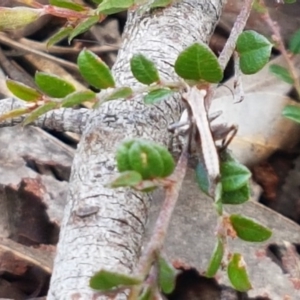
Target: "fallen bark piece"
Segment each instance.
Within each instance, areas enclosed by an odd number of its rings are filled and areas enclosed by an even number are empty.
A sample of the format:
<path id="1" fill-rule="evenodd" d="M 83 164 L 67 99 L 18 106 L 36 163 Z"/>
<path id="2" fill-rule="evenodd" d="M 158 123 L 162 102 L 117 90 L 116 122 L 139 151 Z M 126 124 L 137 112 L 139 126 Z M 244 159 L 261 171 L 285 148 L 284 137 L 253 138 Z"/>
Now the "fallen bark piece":
<path id="1" fill-rule="evenodd" d="M 41 292 L 44 293 L 47 288 L 50 278 L 55 250 L 55 246 L 42 246 L 38 248 L 35 248 L 24 246 L 9 239 L 0 238 L 0 272 L 1 276 L 0 283 L 0 297 L 14 297 L 14 299 L 26 299 L 30 296 L 38 296 Z"/>
<path id="2" fill-rule="evenodd" d="M 61 221 L 65 204 L 70 168 L 73 157 L 73 150 L 48 134 L 42 130 L 33 127 L 15 128 L 4 128 L 0 130 L 1 149 L 0 154 L 0 236 L 5 237 L 10 237 L 16 241 L 20 241 L 29 245 L 44 243 L 56 244 L 58 237 L 58 227 Z"/>

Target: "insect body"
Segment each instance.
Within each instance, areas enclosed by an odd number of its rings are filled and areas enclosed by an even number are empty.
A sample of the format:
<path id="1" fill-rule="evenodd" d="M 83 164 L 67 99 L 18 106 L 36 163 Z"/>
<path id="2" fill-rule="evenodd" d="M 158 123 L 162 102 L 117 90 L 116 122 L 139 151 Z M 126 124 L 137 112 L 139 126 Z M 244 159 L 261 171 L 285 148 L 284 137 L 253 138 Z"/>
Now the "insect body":
<path id="1" fill-rule="evenodd" d="M 212 126 L 211 121 L 218 117 L 222 113 L 219 112 L 213 116 L 209 116 L 206 107 L 205 98 L 207 94 L 206 89 L 198 89 L 196 85 L 192 87 L 187 87 L 187 91 L 182 96 L 187 105 L 187 109 L 183 113 L 179 122 L 169 127 L 169 129 L 174 130 L 177 135 L 185 134 L 190 131 L 195 134 L 194 142 L 196 143 L 196 148 L 199 155 L 199 159 L 203 162 L 210 184 L 209 193 L 213 197 L 216 184 L 219 182 L 220 176 L 220 166 L 219 151 L 227 147 L 237 131 L 237 127 L 233 125 L 229 127 L 224 125 L 225 124 Z M 218 147 L 215 142 L 217 140 L 222 140 L 221 147 Z"/>

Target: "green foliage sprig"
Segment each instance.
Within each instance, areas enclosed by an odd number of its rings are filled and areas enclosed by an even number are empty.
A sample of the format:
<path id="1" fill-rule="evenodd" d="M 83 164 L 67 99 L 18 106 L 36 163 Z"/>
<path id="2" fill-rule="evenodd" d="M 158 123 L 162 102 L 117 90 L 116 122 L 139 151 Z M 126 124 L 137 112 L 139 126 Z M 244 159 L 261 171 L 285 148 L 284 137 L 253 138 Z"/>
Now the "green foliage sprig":
<path id="1" fill-rule="evenodd" d="M 124 0 L 120 1 L 112 0 L 92 0 L 97 6 L 96 8 L 92 8 L 86 5 L 79 4 L 71 0 L 49 0 L 49 5 L 43 5 L 34 0 L 20 0 L 18 1 L 32 7 L 23 7 L 23 6 L 11 8 L 7 7 L 0 7 L 0 31 L 7 31 L 21 28 L 37 20 L 42 16 L 47 14 L 66 19 L 66 25 L 50 38 L 47 44 L 48 47 L 57 43 L 63 39 L 68 37 L 69 44 L 73 38 L 89 29 L 98 22 L 101 22 L 109 15 L 128 10 L 138 10 L 139 8 L 144 6 L 144 1 L 138 0 Z M 155 0 L 149 8 L 165 7 L 171 4 L 173 0 Z"/>
<path id="2" fill-rule="evenodd" d="M 228 264 L 228 276 L 233 286 L 241 292 L 251 287 L 245 267 L 241 268 L 237 262 L 242 260 L 241 254 L 236 253 L 232 255 L 228 262 L 224 261 L 224 252 L 228 245 L 227 239 L 237 236 L 243 240 L 254 242 L 261 242 L 270 237 L 271 233 L 268 229 L 254 221 L 243 216 L 235 215 L 228 216 L 219 205 L 226 204 L 241 204 L 249 199 L 249 179 L 251 175 L 248 169 L 227 155 L 225 160 L 221 163 L 221 197 L 218 201 L 218 212 L 221 216 L 219 228 L 228 228 L 232 230 L 222 230 L 218 232 L 216 246 L 207 269 L 207 276 L 211 277 L 215 275 L 222 263 Z M 158 187 L 170 188 L 175 180 L 171 175 L 175 167 L 174 161 L 170 153 L 162 146 L 152 142 L 138 139 L 133 139 L 120 144 L 116 155 L 118 170 L 122 173 L 109 184 L 112 188 L 123 187 L 130 187 L 140 191 L 148 192 Z M 30 123 L 43 114 L 54 109 L 73 106 L 88 101 L 95 101 L 96 94 L 90 90 L 76 91 L 73 85 L 57 76 L 41 72 L 35 74 L 35 81 L 40 90 L 34 89 L 12 80 L 7 80 L 7 85 L 11 92 L 28 103 L 26 110 L 15 110 L 0 117 L 2 119 L 24 114 L 30 114 L 24 119 L 24 124 Z M 204 83 L 216 82 L 222 79 L 222 74 L 216 57 L 206 46 L 196 43 L 185 50 L 179 55 L 175 63 L 175 70 L 182 78 Z M 148 291 L 142 294 L 143 299 L 153 290 L 171 293 L 174 286 L 176 276 L 166 275 L 176 273 L 173 267 L 168 263 L 160 258 L 151 262 L 158 265 L 158 281 L 151 287 L 145 282 L 133 277 L 103 270 L 91 278 L 91 287 L 105 292 L 109 289 L 127 288 L 133 285 L 139 285 Z M 101 100 L 101 103 L 118 98 L 130 98 L 135 92 L 129 87 L 116 87 L 113 76 L 105 63 L 94 54 L 86 49 L 79 54 L 77 63 L 80 72 L 86 81 L 94 87 L 104 89 L 112 89 L 108 96 Z M 146 104 L 156 103 L 174 92 L 182 89 L 182 82 L 173 83 L 169 86 L 164 84 L 154 63 L 141 54 L 133 55 L 130 62 L 132 73 L 139 82 L 148 86 L 148 93 L 144 98 Z M 204 170 L 199 164 L 196 170 L 197 180 L 200 186 L 205 192 L 208 179 Z M 247 54 L 247 59 L 252 60 L 259 53 L 260 49 Z M 253 33 L 257 39 L 257 34 Z M 247 72 L 247 62 L 245 68 Z M 209 73 L 205 70 L 209 68 Z M 232 233 L 228 237 L 228 232 Z"/>
<path id="3" fill-rule="evenodd" d="M 131 57 L 130 64 L 132 75 L 144 86 L 135 90 L 126 86 L 117 86 L 111 72 L 105 63 L 93 53 L 85 49 L 79 54 L 77 62 L 81 75 L 92 87 L 108 91 L 101 99 L 96 99 L 96 94 L 89 89 L 77 91 L 71 83 L 54 75 L 40 72 L 35 75 L 37 90 L 12 80 L 7 80 L 7 86 L 14 95 L 26 102 L 26 107 L 12 111 L 0 117 L 0 121 L 26 114 L 24 125 L 29 124 L 45 113 L 54 109 L 72 107 L 90 101 L 99 106 L 105 102 L 122 98 L 129 99 L 137 94 L 146 93 L 144 100 L 145 104 L 157 104 L 173 93 L 181 91 L 187 84 L 208 85 L 222 81 L 223 73 L 217 58 L 205 44 L 195 43 L 179 54 L 174 66 L 176 73 L 181 79 L 176 82 L 166 82 L 161 77 L 154 63 L 139 52 Z M 229 279 L 234 288 L 240 291 L 247 291 L 252 287 L 247 273 L 245 261 L 240 253 L 230 253 L 228 240 L 236 237 L 248 242 L 263 242 L 271 236 L 271 231 L 257 222 L 242 215 L 227 215 L 222 206 L 228 204 L 242 204 L 250 198 L 249 179 L 251 175 L 248 169 L 236 161 L 228 154 L 223 156 L 221 162 L 221 177 L 216 189 L 214 204 L 219 215 L 216 245 L 206 271 L 206 277 L 213 277 L 222 266 L 226 266 Z M 153 142 L 139 139 L 131 139 L 120 144 L 116 154 L 117 167 L 120 173 L 109 185 L 114 188 L 125 187 L 147 192 L 162 186 L 170 195 L 178 177 L 174 176 L 175 162 L 166 148 Z M 34 8 L 0 9 L 0 29 L 10 30 L 30 23 L 44 14 L 50 14 L 66 18 L 68 21 L 65 27 L 49 40 L 48 47 L 67 37 L 69 42 L 77 35 L 87 30 L 96 23 L 102 21 L 107 15 L 128 9 L 135 9 L 141 4 L 131 0 L 116 1 L 112 0 L 93 0 L 98 8 L 92 9 L 69 0 L 50 0 L 50 5 L 44 6 L 30 0 L 22 1 Z M 115 292 L 130 288 L 133 292 L 130 299 L 135 299 L 132 295 L 137 294 L 140 300 L 152 299 L 159 293 L 169 294 L 173 291 L 178 272 L 162 255 L 159 249 L 155 248 L 146 259 L 146 266 L 140 274 L 134 275 L 121 274 L 102 269 L 90 279 L 90 287 L 104 293 Z M 256 32 L 248 31 L 239 36 L 236 49 L 240 57 L 241 70 L 247 74 L 255 73 L 265 65 L 269 58 L 272 44 Z M 196 177 L 200 188 L 208 194 L 209 179 L 207 173 L 200 162 L 196 169 Z M 157 1 L 152 4 L 153 8 L 169 5 L 172 1 Z M 3 15 L 9 13 L 10 22 L 3 20 Z M 298 42 L 293 40 L 292 49 L 298 49 Z M 19 22 L 12 25 L 11 18 L 18 18 Z M 155 280 L 149 281 L 149 276 Z"/>

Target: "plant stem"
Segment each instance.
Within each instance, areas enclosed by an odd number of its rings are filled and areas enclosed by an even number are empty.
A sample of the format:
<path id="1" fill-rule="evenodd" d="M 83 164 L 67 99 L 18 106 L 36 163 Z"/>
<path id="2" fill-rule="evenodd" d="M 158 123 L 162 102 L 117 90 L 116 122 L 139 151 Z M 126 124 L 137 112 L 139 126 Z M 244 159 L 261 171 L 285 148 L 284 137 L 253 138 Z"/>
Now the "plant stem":
<path id="1" fill-rule="evenodd" d="M 245 0 L 239 15 L 238 16 L 234 24 L 229 37 L 226 42 L 224 47 L 219 56 L 218 61 L 223 71 L 224 71 L 232 55 L 233 55 L 238 37 L 243 31 L 250 14 L 253 4 L 255 0 Z M 214 96 L 214 90 L 216 89 L 216 85 L 210 85 L 209 89 L 207 91 L 206 104 L 207 102 L 207 108 L 208 110 L 210 106 Z"/>
<path id="2" fill-rule="evenodd" d="M 245 0 L 242 8 L 236 20 L 232 29 L 229 37 L 218 59 L 220 65 L 223 70 L 224 70 L 228 63 L 234 51 L 238 37 L 243 31 L 250 14 L 254 0 Z"/>
<path id="3" fill-rule="evenodd" d="M 156 223 L 153 234 L 147 246 L 143 252 L 139 261 L 138 266 L 137 274 L 143 278 L 145 278 L 148 274 L 155 258 L 156 253 L 162 249 L 174 208 L 175 208 L 179 194 L 182 183 L 184 179 L 187 167 L 187 163 L 188 159 L 187 148 L 182 153 L 179 160 L 174 173 L 172 177 L 174 178 L 175 182 L 166 188 L 166 194 L 165 199 Z M 130 292 L 128 300 L 135 300 L 137 299 L 141 289 L 141 286 L 135 286 Z M 185 144 L 188 145 L 188 142 Z"/>
<path id="4" fill-rule="evenodd" d="M 298 95 L 300 98 L 300 82 L 298 79 L 298 74 L 296 69 L 284 44 L 278 23 L 272 20 L 272 19 L 265 4 L 264 0 L 261 0 L 261 5 L 263 5 L 265 9 L 263 16 L 264 21 L 266 22 L 271 29 L 274 35 L 273 40 L 276 42 L 279 49 L 286 61 L 288 66 L 289 72 L 293 80 L 295 89 L 296 89 Z"/>
<path id="5" fill-rule="evenodd" d="M 76 19 L 80 20 L 88 17 L 89 16 L 87 11 L 79 12 L 69 9 L 62 8 L 51 5 L 44 5 L 43 8 L 45 13 L 48 14 L 62 18 L 71 19 Z"/>

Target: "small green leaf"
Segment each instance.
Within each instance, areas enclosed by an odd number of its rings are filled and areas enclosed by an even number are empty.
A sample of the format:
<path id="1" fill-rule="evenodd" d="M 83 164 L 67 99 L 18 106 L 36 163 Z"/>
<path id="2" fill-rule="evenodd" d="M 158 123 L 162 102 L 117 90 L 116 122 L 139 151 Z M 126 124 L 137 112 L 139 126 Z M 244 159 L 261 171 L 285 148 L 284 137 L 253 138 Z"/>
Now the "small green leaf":
<path id="1" fill-rule="evenodd" d="M 117 167 L 119 172 L 129 171 L 132 170 L 129 159 L 129 150 L 132 145 L 135 141 L 133 138 L 132 140 L 128 140 L 119 145 L 117 149 L 116 154 Z"/>
<path id="2" fill-rule="evenodd" d="M 53 45 L 58 43 L 60 41 L 67 37 L 72 32 L 73 28 L 70 26 L 68 27 L 64 27 L 62 28 L 51 37 L 48 41 L 46 47 L 48 48 Z"/>
<path id="3" fill-rule="evenodd" d="M 162 158 L 159 152 L 155 149 L 155 143 L 143 140 L 138 140 L 133 143 L 128 152 L 130 165 L 132 169 L 136 171 L 141 174 L 144 180 L 149 179 L 158 178 L 156 177 L 161 177 L 164 172 L 164 166 Z"/>
<path id="4" fill-rule="evenodd" d="M 62 98 L 75 91 L 75 87 L 72 84 L 65 80 L 55 75 L 42 72 L 37 72 L 35 75 L 35 82 L 42 92 L 51 97 L 58 98 Z"/>
<path id="5" fill-rule="evenodd" d="M 285 82 L 289 83 L 290 84 L 294 84 L 294 81 L 291 76 L 288 70 L 285 68 L 281 66 L 276 64 L 271 64 L 269 68 L 270 72 L 271 72 Z"/>
<path id="6" fill-rule="evenodd" d="M 292 105 L 288 105 L 283 109 L 282 114 L 283 116 L 294 121 L 298 123 L 300 123 L 300 107 Z"/>
<path id="7" fill-rule="evenodd" d="M 268 11 L 267 7 L 261 4 L 260 1 L 255 0 L 252 7 L 253 9 L 254 10 L 259 13 L 262 14 L 266 13 Z"/>
<path id="8" fill-rule="evenodd" d="M 149 85 L 155 82 L 159 82 L 159 75 L 156 67 L 154 63 L 143 55 L 141 54 L 136 54 L 131 58 L 130 63 L 131 71 L 136 79 L 140 82 L 144 84 Z"/>
<path id="9" fill-rule="evenodd" d="M 241 292 L 245 292 L 251 289 L 252 287 L 251 283 L 248 276 L 246 268 L 246 265 L 243 258 L 241 254 L 235 252 L 232 256 L 227 268 L 228 277 L 232 285 L 237 291 Z"/>
<path id="10" fill-rule="evenodd" d="M 144 103 L 147 104 L 153 104 L 163 100 L 169 97 L 173 92 L 172 90 L 165 88 L 160 88 L 149 92 L 144 98 Z"/>
<path id="11" fill-rule="evenodd" d="M 217 83 L 221 81 L 223 77 L 223 73 L 216 56 L 208 46 L 204 44 L 195 43 L 180 53 L 175 63 L 175 70 L 178 75 L 183 78 L 189 80 L 195 80 L 197 81 L 202 80 L 213 83 Z"/>
<path id="12" fill-rule="evenodd" d="M 97 13 L 99 13 L 107 15 L 114 14 L 120 12 L 125 11 L 134 5 L 134 0 L 121 0 L 123 1 L 117 0 L 103 0 L 103 2 L 99 5 L 97 9 Z"/>
<path id="13" fill-rule="evenodd" d="M 233 205 L 240 204 L 244 203 L 249 200 L 250 196 L 250 184 L 248 183 L 236 190 L 222 193 L 222 203 L 225 204 L 229 204 Z"/>
<path id="14" fill-rule="evenodd" d="M 28 113 L 29 111 L 30 113 L 30 109 L 28 108 L 17 108 L 19 109 L 12 110 L 4 114 L 0 115 L 0 122 L 1 122 L 7 119 L 10 119 L 21 116 Z"/>
<path id="15" fill-rule="evenodd" d="M 34 121 L 39 117 L 56 108 L 57 107 L 57 103 L 55 102 L 47 102 L 47 103 L 41 106 L 36 109 L 27 117 L 25 119 L 23 122 L 23 124 L 24 126 L 28 124 L 33 122 Z"/>
<path id="16" fill-rule="evenodd" d="M 164 147 L 154 142 L 148 141 L 141 139 L 132 139 L 123 142 L 122 144 L 118 146 L 116 153 L 116 158 L 118 170 L 121 172 L 126 171 L 133 170 L 141 174 L 144 180 L 156 178 L 163 178 L 169 176 L 173 172 L 175 167 L 175 163 L 173 158 L 169 151 Z"/>
<path id="17" fill-rule="evenodd" d="M 224 245 L 221 239 L 218 239 L 216 244 L 211 258 L 206 272 L 205 275 L 210 278 L 215 276 L 215 275 L 220 267 L 223 258 L 224 252 Z"/>
<path id="18" fill-rule="evenodd" d="M 141 174 L 135 171 L 127 171 L 120 173 L 120 175 L 110 183 L 110 185 L 112 188 L 125 187 L 132 187 L 138 184 L 143 180 Z"/>
<path id="19" fill-rule="evenodd" d="M 69 45 L 73 38 L 82 33 L 87 31 L 89 29 L 99 21 L 99 17 L 97 16 L 92 16 L 83 20 L 74 28 L 70 34 L 70 35 L 68 39 Z"/>
<path id="20" fill-rule="evenodd" d="M 83 102 L 90 101 L 96 98 L 96 94 L 93 92 L 89 90 L 84 90 L 86 91 L 78 91 L 71 94 L 70 94 L 63 99 L 62 98 L 61 106 L 66 108 L 69 107 L 73 107 L 73 106 L 82 104 Z"/>
<path id="21" fill-rule="evenodd" d="M 221 163 L 221 169 L 220 167 L 221 175 L 221 180 L 222 184 L 223 192 L 229 192 L 234 191 L 239 189 L 247 183 L 251 176 L 251 172 L 248 169 L 248 168 L 241 164 L 237 162 L 233 161 L 227 161 L 229 162 L 225 162 Z"/>
<path id="22" fill-rule="evenodd" d="M 196 171 L 195 169 L 196 175 L 196 180 L 198 184 L 200 189 L 206 194 L 209 195 L 210 193 L 210 183 L 207 171 L 203 162 L 201 161 L 199 161 L 196 167 Z"/>
<path id="23" fill-rule="evenodd" d="M 171 175 L 173 172 L 175 168 L 175 164 L 173 156 L 171 154 L 166 147 L 162 146 L 158 144 L 154 144 L 153 146 L 159 154 L 162 160 L 163 164 L 163 171 L 161 175 L 162 178 L 164 178 Z"/>
<path id="24" fill-rule="evenodd" d="M 133 95 L 133 90 L 129 87 L 120 87 L 122 88 L 117 88 L 103 100 L 103 102 L 108 101 L 119 99 L 124 99 L 128 98 Z"/>
<path id="25" fill-rule="evenodd" d="M 151 4 L 151 8 L 166 7 L 170 5 L 171 3 L 172 5 L 173 0 L 156 0 Z"/>
<path id="26" fill-rule="evenodd" d="M 84 49 L 80 53 L 78 57 L 77 63 L 81 74 L 86 81 L 91 85 L 99 89 L 104 89 L 115 86 L 115 82 L 110 70 L 106 64 L 97 56 L 89 50 Z"/>
<path id="27" fill-rule="evenodd" d="M 158 283 L 161 289 L 164 294 L 171 294 L 175 287 L 176 277 L 177 273 L 173 266 L 168 263 L 162 256 L 158 256 Z"/>
<path id="28" fill-rule="evenodd" d="M 289 4 L 296 3 L 296 0 L 284 0 L 284 3 Z"/>
<path id="29" fill-rule="evenodd" d="M 299 30 L 295 32 L 291 38 L 289 44 L 289 49 L 292 53 L 296 54 L 300 54 L 300 30 Z"/>
<path id="30" fill-rule="evenodd" d="M 90 282 L 90 287 L 96 290 L 105 291 L 109 291 L 116 288 L 133 286 L 142 283 L 142 281 L 138 278 L 119 273 L 109 271 L 105 270 L 100 271 L 91 277 Z"/>
<path id="31" fill-rule="evenodd" d="M 36 90 L 19 82 L 7 79 L 6 82 L 7 88 L 17 97 L 25 101 L 30 102 L 36 102 L 42 98 L 42 94 Z"/>
<path id="32" fill-rule="evenodd" d="M 241 71 L 245 74 L 253 74 L 257 72 L 262 69 L 269 60 L 270 55 L 271 51 L 273 45 L 263 36 L 254 31 L 248 30 L 250 31 L 244 31 L 238 38 L 236 46 L 237 51 L 240 56 L 240 65 Z"/>
<path id="33" fill-rule="evenodd" d="M 22 6 L 18 7 L 14 7 L 12 8 L 4 7 L 0 7 L 0 30 L 14 30 L 25 26 L 35 21 L 44 14 L 44 10 L 42 9 L 30 8 Z"/>
<path id="34" fill-rule="evenodd" d="M 243 240 L 251 242 L 261 242 L 265 241 L 271 237 L 272 233 L 272 231 L 266 227 L 260 224 L 249 218 L 247 218 L 241 215 L 235 214 L 234 214 L 230 216 L 230 220 L 233 227 L 236 232 L 238 237 Z"/>
<path id="35" fill-rule="evenodd" d="M 49 0 L 49 4 L 50 4 L 54 6 L 65 8 L 75 11 L 81 11 L 85 10 L 84 6 L 80 5 L 81 4 L 76 3 L 72 0 Z"/>

